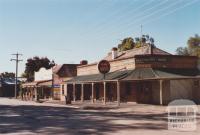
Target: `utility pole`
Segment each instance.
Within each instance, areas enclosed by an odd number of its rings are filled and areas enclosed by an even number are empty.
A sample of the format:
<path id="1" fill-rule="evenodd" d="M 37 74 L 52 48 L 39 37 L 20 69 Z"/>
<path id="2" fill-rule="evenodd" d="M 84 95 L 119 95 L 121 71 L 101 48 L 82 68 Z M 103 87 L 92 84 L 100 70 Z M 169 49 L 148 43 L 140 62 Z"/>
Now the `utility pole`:
<path id="1" fill-rule="evenodd" d="M 19 56 L 22 56 L 22 54 L 17 53 L 15 54 L 11 54 L 13 55 L 17 58 L 13 59 L 11 59 L 11 61 L 15 61 L 16 63 L 16 67 L 15 80 L 15 98 L 17 98 L 17 92 L 18 78 L 18 63 L 23 60 L 19 60 Z"/>

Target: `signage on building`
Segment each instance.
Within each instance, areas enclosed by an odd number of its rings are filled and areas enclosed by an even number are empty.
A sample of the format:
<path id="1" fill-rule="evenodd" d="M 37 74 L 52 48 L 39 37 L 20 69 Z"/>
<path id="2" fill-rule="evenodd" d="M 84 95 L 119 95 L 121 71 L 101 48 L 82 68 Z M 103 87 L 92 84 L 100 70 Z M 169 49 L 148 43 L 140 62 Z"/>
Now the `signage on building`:
<path id="1" fill-rule="evenodd" d="M 158 63 L 163 62 L 169 62 L 169 58 L 158 58 L 154 57 L 150 57 L 148 58 L 136 58 L 135 62 L 137 63 L 135 64 L 141 64 L 145 63 L 143 64 L 148 63 L 153 63 L 160 62 Z"/>
<path id="2" fill-rule="evenodd" d="M 109 72 L 110 70 L 110 63 L 106 60 L 101 60 L 98 64 L 98 69 L 100 73 L 105 74 Z"/>
<path id="3" fill-rule="evenodd" d="M 35 72 L 35 81 L 49 80 L 53 79 L 52 78 L 52 73 L 53 75 L 52 69 L 48 69 L 48 70 L 44 68 L 39 68 L 41 69 L 37 72 Z"/>

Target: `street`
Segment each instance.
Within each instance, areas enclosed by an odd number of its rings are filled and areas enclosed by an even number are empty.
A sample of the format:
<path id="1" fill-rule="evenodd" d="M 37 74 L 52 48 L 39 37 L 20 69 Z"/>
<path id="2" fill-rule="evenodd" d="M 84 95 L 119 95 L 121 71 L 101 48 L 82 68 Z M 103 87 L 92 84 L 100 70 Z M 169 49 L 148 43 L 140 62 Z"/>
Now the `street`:
<path id="1" fill-rule="evenodd" d="M 149 105 L 138 105 L 136 104 L 131 107 L 123 106 L 125 107 L 111 109 L 91 110 L 86 110 L 66 107 L 65 105 L 61 105 L 46 103 L 39 103 L 16 100 L 17 99 L 0 98 L 0 134 L 23 135 L 29 135 L 38 134 L 45 135 L 49 134 L 56 135 L 60 134 L 73 135 L 91 134 L 98 135 L 114 135 L 118 134 L 123 135 L 145 135 L 147 134 L 158 135 L 162 134 L 167 135 L 171 134 L 182 135 L 196 135 L 200 133 L 199 113 L 198 116 L 198 129 L 193 132 L 187 132 L 169 131 L 167 128 L 167 118 L 166 107 L 157 106 Z"/>

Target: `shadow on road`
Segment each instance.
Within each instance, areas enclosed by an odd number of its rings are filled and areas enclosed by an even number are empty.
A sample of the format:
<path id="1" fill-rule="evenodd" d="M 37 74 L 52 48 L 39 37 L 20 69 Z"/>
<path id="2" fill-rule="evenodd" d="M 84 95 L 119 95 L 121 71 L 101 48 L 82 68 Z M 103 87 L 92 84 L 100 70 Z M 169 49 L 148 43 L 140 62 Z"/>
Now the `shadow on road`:
<path id="1" fill-rule="evenodd" d="M 102 135 L 108 132 L 114 133 L 121 130 L 132 129 L 138 130 L 144 129 L 159 130 L 163 130 L 167 128 L 166 126 L 167 118 L 166 119 L 167 114 L 134 114 L 117 112 L 99 111 L 91 111 L 87 110 L 73 109 L 62 107 L 37 106 L 0 106 L 0 133 L 11 133 L 30 132 L 38 134 L 91 134 Z M 126 120 L 130 121 L 132 120 L 136 122 L 127 124 L 121 123 L 119 120 Z M 113 124 L 113 121 L 119 121 L 119 122 Z"/>

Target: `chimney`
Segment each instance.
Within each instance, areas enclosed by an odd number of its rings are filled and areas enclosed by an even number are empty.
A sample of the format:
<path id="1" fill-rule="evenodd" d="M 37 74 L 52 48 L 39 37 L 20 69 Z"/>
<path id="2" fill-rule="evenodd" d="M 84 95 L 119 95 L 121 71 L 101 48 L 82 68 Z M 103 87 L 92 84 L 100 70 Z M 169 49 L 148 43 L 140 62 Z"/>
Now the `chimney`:
<path id="1" fill-rule="evenodd" d="M 84 60 L 80 61 L 80 64 L 83 65 L 87 65 L 88 63 L 88 61 L 87 60 Z"/>
<path id="2" fill-rule="evenodd" d="M 112 50 L 112 58 L 113 60 L 117 58 L 118 53 L 118 49 L 115 47 L 113 47 Z"/>

